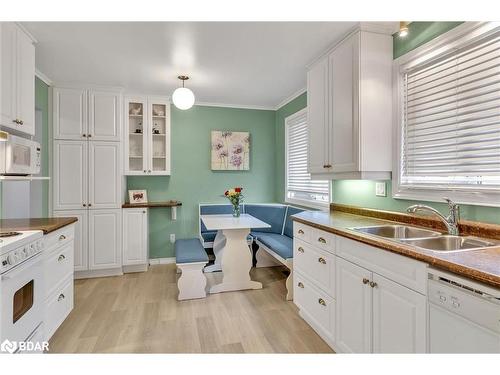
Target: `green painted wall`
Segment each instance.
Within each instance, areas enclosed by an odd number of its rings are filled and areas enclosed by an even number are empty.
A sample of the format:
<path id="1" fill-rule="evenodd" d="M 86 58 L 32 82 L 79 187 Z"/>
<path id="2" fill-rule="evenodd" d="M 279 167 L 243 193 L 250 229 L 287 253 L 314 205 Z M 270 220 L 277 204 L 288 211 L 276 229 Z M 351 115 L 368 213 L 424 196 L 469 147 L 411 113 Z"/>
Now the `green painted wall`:
<path id="1" fill-rule="evenodd" d="M 36 77 L 35 80 L 35 109 L 42 111 L 42 140 L 41 144 L 42 152 L 42 165 L 41 172 L 43 176 L 49 176 L 49 104 L 48 100 L 49 96 L 49 86 Z M 49 188 L 49 181 L 33 182 L 42 184 L 42 216 L 48 216 Z"/>
<path id="2" fill-rule="evenodd" d="M 307 106 L 307 93 L 304 93 L 277 110 L 275 118 L 275 133 L 276 141 L 275 145 L 276 159 L 276 170 L 277 172 L 275 178 L 275 200 L 278 202 L 284 202 L 285 198 L 285 180 L 286 176 L 285 155 L 285 118 L 293 114 Z"/>
<path id="3" fill-rule="evenodd" d="M 408 25 L 409 31 L 408 35 L 402 39 L 396 34 L 393 35 L 393 57 L 397 58 L 422 45 L 442 34 L 463 23 L 462 21 L 458 22 L 413 22 Z"/>
<path id="4" fill-rule="evenodd" d="M 174 232 L 177 238 L 197 237 L 198 225 L 198 202 L 226 202 L 222 195 L 226 188 L 240 185 L 244 187 L 245 198 L 246 202 L 274 202 L 275 188 L 275 112 L 271 111 L 195 106 L 191 110 L 181 111 L 172 106 L 171 131 L 172 176 L 128 176 L 127 181 L 127 189 L 147 189 L 149 201 L 156 201 L 173 199 L 180 200 L 183 205 L 178 209 L 176 221 L 170 221 L 170 208 L 160 208 L 150 209 L 149 222 L 150 257 L 154 258 L 174 256 L 173 246 L 169 241 L 169 235 Z M 210 135 L 211 130 L 249 131 L 251 138 L 250 171 L 211 171 L 210 166 L 210 156 L 211 148 Z"/>

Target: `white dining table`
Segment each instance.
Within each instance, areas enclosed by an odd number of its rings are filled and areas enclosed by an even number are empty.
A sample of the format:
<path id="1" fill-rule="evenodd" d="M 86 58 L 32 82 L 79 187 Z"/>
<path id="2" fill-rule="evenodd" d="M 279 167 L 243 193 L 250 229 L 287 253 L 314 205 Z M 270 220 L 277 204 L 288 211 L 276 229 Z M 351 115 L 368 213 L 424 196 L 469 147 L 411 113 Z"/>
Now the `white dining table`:
<path id="1" fill-rule="evenodd" d="M 238 217 L 233 217 L 233 215 L 222 214 L 220 215 L 201 215 L 200 218 L 207 229 L 211 231 L 218 231 L 214 243 L 214 253 L 216 258 L 213 266 L 206 267 L 207 272 L 222 270 L 223 275 L 222 282 L 211 286 L 208 292 L 213 293 L 250 289 L 262 289 L 262 283 L 252 280 L 249 273 L 252 266 L 252 252 L 246 241 L 251 229 L 266 228 L 270 228 L 270 225 L 248 214 L 242 214 Z"/>

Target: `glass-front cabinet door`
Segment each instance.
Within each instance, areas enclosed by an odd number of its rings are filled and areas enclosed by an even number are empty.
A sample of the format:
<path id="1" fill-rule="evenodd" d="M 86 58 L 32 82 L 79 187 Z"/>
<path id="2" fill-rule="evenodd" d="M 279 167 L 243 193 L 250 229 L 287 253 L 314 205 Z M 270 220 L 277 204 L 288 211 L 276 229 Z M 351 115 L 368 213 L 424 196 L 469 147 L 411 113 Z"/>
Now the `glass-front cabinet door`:
<path id="1" fill-rule="evenodd" d="M 128 112 L 125 117 L 127 123 L 126 150 L 125 155 L 126 175 L 170 175 L 170 103 L 166 98 L 144 97 L 127 97 L 125 100 L 125 107 Z"/>
<path id="2" fill-rule="evenodd" d="M 161 98 L 148 98 L 148 104 L 150 120 L 150 141 L 149 156 L 150 164 L 148 170 L 150 175 L 170 175 L 170 105 L 169 101 Z"/>
<path id="3" fill-rule="evenodd" d="M 125 102 L 125 106 L 127 113 L 125 117 L 126 121 L 126 141 L 127 145 L 125 154 L 126 158 L 125 162 L 127 174 L 132 175 L 142 175 L 147 174 L 148 163 L 147 154 L 147 102 L 146 98 L 126 98 Z"/>

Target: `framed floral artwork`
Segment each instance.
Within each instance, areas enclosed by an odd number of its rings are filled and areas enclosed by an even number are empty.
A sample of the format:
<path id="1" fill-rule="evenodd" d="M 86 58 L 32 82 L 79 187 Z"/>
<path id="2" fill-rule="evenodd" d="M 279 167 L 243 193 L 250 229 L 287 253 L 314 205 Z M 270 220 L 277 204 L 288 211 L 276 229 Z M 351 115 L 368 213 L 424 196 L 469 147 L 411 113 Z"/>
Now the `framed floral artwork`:
<path id="1" fill-rule="evenodd" d="M 211 131 L 211 170 L 250 170 L 250 132 L 219 131 Z"/>

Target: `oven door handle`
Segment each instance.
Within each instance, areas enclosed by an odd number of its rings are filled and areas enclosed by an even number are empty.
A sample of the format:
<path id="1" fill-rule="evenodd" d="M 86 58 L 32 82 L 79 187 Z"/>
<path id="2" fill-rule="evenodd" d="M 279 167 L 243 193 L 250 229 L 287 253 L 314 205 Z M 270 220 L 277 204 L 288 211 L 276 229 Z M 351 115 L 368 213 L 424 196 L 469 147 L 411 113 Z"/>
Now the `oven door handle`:
<path id="1" fill-rule="evenodd" d="M 40 262 L 42 259 L 41 254 L 42 256 L 42 253 L 38 253 L 38 254 L 26 260 L 26 261 L 3 274 L 1 277 L 2 280 L 7 280 L 15 278 L 18 275 L 23 272 L 28 268 L 33 266 Z"/>

